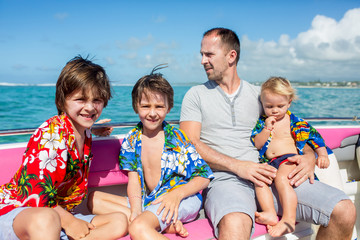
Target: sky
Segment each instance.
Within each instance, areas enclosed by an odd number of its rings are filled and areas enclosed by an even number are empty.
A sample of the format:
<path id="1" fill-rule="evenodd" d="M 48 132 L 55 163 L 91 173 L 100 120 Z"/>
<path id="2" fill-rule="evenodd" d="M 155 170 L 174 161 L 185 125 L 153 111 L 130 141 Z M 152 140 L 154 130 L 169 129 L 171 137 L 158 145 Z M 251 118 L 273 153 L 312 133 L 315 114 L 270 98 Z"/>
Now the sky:
<path id="1" fill-rule="evenodd" d="M 360 0 L 228 0 L 215 1 L 191 0 L 144 1 L 106 0 L 101 1 L 85 0 L 65 0 L 61 1 L 47 0 L 0 0 L 0 83 L 23 84 L 54 84 L 66 62 L 78 55 L 87 56 L 94 62 L 104 67 L 113 84 L 133 84 L 142 76 L 150 73 L 153 67 L 166 62 L 169 67 L 161 71 L 171 84 L 201 83 L 206 81 L 206 75 L 201 64 L 200 45 L 203 33 L 214 27 L 226 27 L 236 32 L 241 41 L 241 51 L 238 71 L 241 78 L 251 82 L 261 82 L 272 76 L 283 76 L 292 81 L 360 81 Z"/>

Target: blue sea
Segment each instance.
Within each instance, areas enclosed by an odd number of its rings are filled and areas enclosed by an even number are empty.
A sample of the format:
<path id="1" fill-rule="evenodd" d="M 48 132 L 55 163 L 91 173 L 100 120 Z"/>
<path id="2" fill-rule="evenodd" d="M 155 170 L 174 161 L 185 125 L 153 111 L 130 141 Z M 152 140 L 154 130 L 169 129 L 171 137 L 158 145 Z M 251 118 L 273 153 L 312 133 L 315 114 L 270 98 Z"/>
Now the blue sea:
<path id="1" fill-rule="evenodd" d="M 58 114 L 54 103 L 55 97 L 55 86 L 47 86 L 29 85 L 20 86 L 0 86 L 0 130 L 13 129 L 36 128 L 46 120 L 51 117 Z M 300 117 L 306 118 L 327 117 L 345 118 L 360 117 L 360 88 L 298 88 L 297 92 L 300 99 L 293 103 L 290 110 Z M 101 118 L 111 118 L 113 123 L 128 122 L 134 122 L 138 121 L 138 117 L 133 111 L 131 103 L 131 94 L 132 86 L 113 86 L 113 98 L 109 101 L 108 105 L 103 111 Z M 166 120 L 178 120 L 180 115 L 181 105 L 183 97 L 187 91 L 192 86 L 173 86 L 174 90 L 174 107 L 168 115 Z M 0 136 L 0 143 L 23 142 L 27 142 L 31 135 L 20 135 L 16 136 Z M 312 125 L 345 125 L 354 124 L 358 126 L 359 122 L 350 121 L 348 122 L 311 122 Z M 114 130 L 114 134 L 127 133 L 130 128 L 120 128 Z"/>

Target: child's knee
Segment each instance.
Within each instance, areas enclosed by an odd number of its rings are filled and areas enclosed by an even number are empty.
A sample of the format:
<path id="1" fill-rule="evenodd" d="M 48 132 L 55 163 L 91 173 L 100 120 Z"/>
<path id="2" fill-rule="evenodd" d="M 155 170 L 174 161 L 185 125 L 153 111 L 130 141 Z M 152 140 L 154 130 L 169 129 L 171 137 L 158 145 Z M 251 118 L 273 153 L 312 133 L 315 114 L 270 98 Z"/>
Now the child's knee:
<path id="1" fill-rule="evenodd" d="M 141 238 L 141 236 L 145 236 L 148 232 L 150 225 L 144 218 L 139 218 L 139 217 L 135 219 L 134 220 L 134 221 L 130 223 L 129 228 L 129 233 L 131 237 L 134 237 Z"/>
<path id="2" fill-rule="evenodd" d="M 15 232 L 20 232 L 28 234 L 30 236 L 39 236 L 43 235 L 46 236 L 46 234 L 53 235 L 60 235 L 61 227 L 61 222 L 59 214 L 51 208 L 43 207 L 37 208 L 26 209 L 17 216 L 14 220 L 13 228 Z"/>

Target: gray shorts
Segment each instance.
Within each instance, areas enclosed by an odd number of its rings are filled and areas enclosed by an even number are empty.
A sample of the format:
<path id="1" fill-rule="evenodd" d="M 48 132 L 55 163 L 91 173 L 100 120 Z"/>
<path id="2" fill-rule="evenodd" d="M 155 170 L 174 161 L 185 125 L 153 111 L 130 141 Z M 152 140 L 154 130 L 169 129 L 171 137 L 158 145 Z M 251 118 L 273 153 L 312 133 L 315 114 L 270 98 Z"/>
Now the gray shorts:
<path id="1" fill-rule="evenodd" d="M 240 212 L 249 215 L 254 223 L 254 216 L 256 210 L 258 205 L 255 199 L 255 192 L 253 183 L 249 181 L 240 178 L 233 174 L 225 172 L 214 172 L 215 179 L 211 181 L 208 187 L 204 192 L 206 197 L 204 204 L 205 210 L 207 215 L 210 219 L 214 227 L 215 235 L 218 236 L 218 224 L 225 215 L 232 212 Z M 307 181 L 294 189 L 298 198 L 298 203 L 296 215 L 297 221 L 303 221 L 319 225 L 327 226 L 333 209 L 338 202 L 349 198 L 344 192 L 318 181 L 312 184 Z M 280 216 L 283 210 L 278 205 L 279 200 L 275 187 L 273 187 L 275 209 Z M 254 224 L 253 225 L 251 233 L 254 233 Z"/>
<path id="2" fill-rule="evenodd" d="M 19 239 L 16 235 L 13 229 L 13 221 L 18 214 L 25 209 L 30 208 L 28 207 L 18 207 L 11 211 L 6 214 L 0 216 L 0 239 L 13 240 L 17 240 Z M 79 213 L 75 213 L 77 214 L 74 214 L 75 217 L 83 220 L 89 222 L 91 222 L 95 215 L 83 215 Z M 62 230 L 60 235 L 60 239 L 63 240 L 68 240 L 68 238 L 64 231 Z"/>
<path id="3" fill-rule="evenodd" d="M 178 220 L 179 220 L 183 223 L 190 222 L 196 219 L 202 206 L 202 202 L 197 195 L 192 195 L 182 200 L 180 203 L 178 211 Z M 149 211 L 153 213 L 158 219 L 160 226 L 160 232 L 161 232 L 167 228 L 171 223 L 171 221 L 168 225 L 168 223 L 162 221 L 163 210 L 158 216 L 156 213 L 161 203 L 154 205 L 151 204 L 143 209 L 143 211 Z M 128 202 L 128 206 L 130 207 L 129 200 Z"/>

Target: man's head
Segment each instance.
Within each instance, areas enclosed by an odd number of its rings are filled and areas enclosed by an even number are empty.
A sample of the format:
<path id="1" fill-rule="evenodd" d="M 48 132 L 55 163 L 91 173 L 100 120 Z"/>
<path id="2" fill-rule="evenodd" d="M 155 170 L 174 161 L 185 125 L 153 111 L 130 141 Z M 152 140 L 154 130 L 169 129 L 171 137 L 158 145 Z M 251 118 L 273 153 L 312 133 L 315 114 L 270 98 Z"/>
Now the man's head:
<path id="1" fill-rule="evenodd" d="M 236 34 L 232 31 L 228 29 L 220 28 L 214 28 L 204 33 L 204 35 L 201 44 L 201 51 L 202 59 L 201 64 L 203 65 L 209 80 L 221 81 L 227 73 L 229 68 L 235 69 L 239 59 L 240 49 L 240 43 L 238 38 Z"/>

